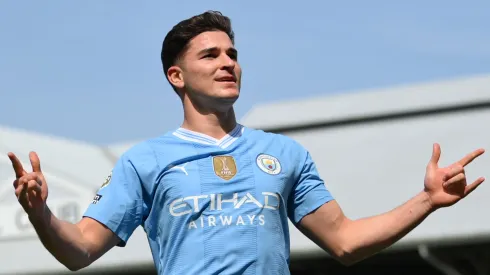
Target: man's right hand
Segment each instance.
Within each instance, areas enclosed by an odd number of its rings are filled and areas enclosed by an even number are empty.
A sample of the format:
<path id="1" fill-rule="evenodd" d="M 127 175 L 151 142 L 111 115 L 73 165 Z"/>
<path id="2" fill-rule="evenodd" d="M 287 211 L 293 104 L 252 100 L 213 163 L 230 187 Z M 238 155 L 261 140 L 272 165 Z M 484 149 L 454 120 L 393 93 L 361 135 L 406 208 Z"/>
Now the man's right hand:
<path id="1" fill-rule="evenodd" d="M 48 193 L 48 187 L 44 176 L 42 172 L 39 157 L 35 152 L 31 152 L 29 156 L 32 168 L 32 172 L 25 171 L 19 159 L 12 153 L 7 153 L 12 163 L 16 178 L 13 183 L 18 200 L 28 215 L 41 241 L 48 251 L 61 263 L 69 269 L 73 271 L 86 267 L 120 242 L 119 237 L 108 228 L 94 219 L 85 217 L 75 224 L 60 220 L 52 214 L 46 204 Z"/>
<path id="2" fill-rule="evenodd" d="M 14 153 L 8 153 L 8 156 L 12 163 L 13 168 L 15 172 L 16 178 L 13 183 L 15 190 L 15 194 L 19 202 L 31 220 L 35 220 L 42 219 L 44 216 L 46 208 L 46 202 L 48 195 L 48 187 L 44 176 L 42 172 L 39 157 L 35 152 L 30 152 L 29 156 L 32 168 L 32 172 L 28 173 L 23 167 L 21 163 Z"/>

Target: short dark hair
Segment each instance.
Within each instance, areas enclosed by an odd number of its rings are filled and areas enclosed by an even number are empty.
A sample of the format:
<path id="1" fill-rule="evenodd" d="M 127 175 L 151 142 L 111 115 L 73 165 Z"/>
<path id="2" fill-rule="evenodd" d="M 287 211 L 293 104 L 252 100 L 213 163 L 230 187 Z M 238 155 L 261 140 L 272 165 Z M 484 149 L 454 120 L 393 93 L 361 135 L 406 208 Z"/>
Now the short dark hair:
<path id="1" fill-rule="evenodd" d="M 169 68 L 175 64 L 188 47 L 189 41 L 201 33 L 209 31 L 221 31 L 225 32 L 234 44 L 234 33 L 232 29 L 230 17 L 229 18 L 218 11 L 207 11 L 201 14 L 197 15 L 180 22 L 170 30 L 163 41 L 161 53 L 161 60 L 164 72 L 166 77 Z"/>

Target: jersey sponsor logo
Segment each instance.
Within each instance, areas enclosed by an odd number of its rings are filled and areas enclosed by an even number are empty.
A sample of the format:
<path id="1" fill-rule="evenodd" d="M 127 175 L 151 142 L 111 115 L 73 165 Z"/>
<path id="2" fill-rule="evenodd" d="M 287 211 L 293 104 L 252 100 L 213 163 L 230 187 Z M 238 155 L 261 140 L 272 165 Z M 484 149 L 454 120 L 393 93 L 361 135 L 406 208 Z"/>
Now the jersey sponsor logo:
<path id="1" fill-rule="evenodd" d="M 229 215 L 209 216 L 205 216 L 207 217 L 202 216 L 195 220 L 190 221 L 187 226 L 189 230 L 207 227 L 224 226 L 240 226 L 255 225 L 264 226 L 266 222 L 265 215 L 261 214 L 259 215 L 241 215 L 235 216 Z"/>
<path id="2" fill-rule="evenodd" d="M 213 168 L 216 175 L 221 178 L 225 180 L 229 180 L 233 178 L 237 173 L 237 168 L 235 160 L 232 156 L 214 156 L 213 159 Z"/>
<path id="3" fill-rule="evenodd" d="M 280 208 L 281 202 L 281 198 L 278 193 L 268 192 L 263 192 L 259 195 L 254 196 L 249 192 L 241 196 L 234 192 L 232 196 L 219 193 L 214 194 L 190 196 L 176 199 L 169 204 L 169 213 L 174 217 L 183 217 L 189 215 L 195 215 L 195 213 L 203 213 L 203 211 L 210 211 L 205 215 L 201 215 L 196 219 L 191 220 L 187 225 L 188 229 L 196 229 L 205 227 L 224 226 L 233 226 L 258 225 L 263 226 L 266 222 L 266 217 L 262 214 L 256 215 L 250 212 L 246 215 L 239 215 L 230 214 L 228 210 L 233 209 L 237 210 L 245 206 L 259 209 L 258 213 L 262 213 L 261 209 L 268 209 L 272 211 L 276 211 Z M 204 206 L 206 210 L 201 209 Z M 222 213 L 226 211 L 227 214 Z"/>
<path id="4" fill-rule="evenodd" d="M 270 155 L 265 154 L 261 154 L 257 156 L 256 162 L 259 168 L 266 173 L 272 175 L 276 175 L 280 173 L 281 169 L 281 165 L 278 159 Z"/>

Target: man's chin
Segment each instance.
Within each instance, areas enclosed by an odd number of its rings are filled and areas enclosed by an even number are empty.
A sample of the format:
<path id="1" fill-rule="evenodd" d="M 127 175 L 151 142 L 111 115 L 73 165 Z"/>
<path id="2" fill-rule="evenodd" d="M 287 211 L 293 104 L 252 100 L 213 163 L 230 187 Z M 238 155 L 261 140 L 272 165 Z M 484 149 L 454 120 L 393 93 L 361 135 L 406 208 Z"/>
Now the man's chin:
<path id="1" fill-rule="evenodd" d="M 215 102 L 214 104 L 216 108 L 217 109 L 221 112 L 226 112 L 231 108 L 232 108 L 234 104 L 237 100 L 239 98 L 239 94 L 237 93 L 230 93 L 226 94 L 220 94 L 219 96 L 215 96 L 213 101 Z"/>
<path id="2" fill-rule="evenodd" d="M 234 103 L 239 97 L 240 92 L 236 89 L 228 89 L 224 90 L 221 90 L 216 96 L 217 99 L 224 102 L 232 102 Z"/>
<path id="3" fill-rule="evenodd" d="M 218 97 L 217 99 L 221 104 L 232 105 L 236 102 L 239 97 L 238 93 L 233 95 L 229 95 L 223 96 Z"/>

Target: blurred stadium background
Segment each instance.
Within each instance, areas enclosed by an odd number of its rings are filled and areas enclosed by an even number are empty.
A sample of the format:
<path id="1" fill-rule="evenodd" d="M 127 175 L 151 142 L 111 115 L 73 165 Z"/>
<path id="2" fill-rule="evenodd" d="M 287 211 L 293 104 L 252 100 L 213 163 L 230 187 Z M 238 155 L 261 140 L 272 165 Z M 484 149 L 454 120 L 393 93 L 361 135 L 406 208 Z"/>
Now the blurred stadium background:
<path id="1" fill-rule="evenodd" d="M 407 200 L 422 189 L 425 166 L 431 155 L 433 142 L 440 142 L 442 149 L 441 165 L 448 165 L 480 146 L 490 150 L 490 75 L 479 76 L 413 85 L 399 86 L 373 90 L 256 106 L 240 122 L 245 125 L 291 136 L 310 150 L 328 187 L 350 218 L 358 218 L 385 212 Z M 487 212 L 490 207 L 490 187 L 485 182 L 471 197 L 450 208 L 439 210 L 397 244 L 381 253 L 350 267 L 342 267 L 291 226 L 291 274 L 449 274 L 490 274 L 490 220 Z M 49 205 L 59 217 L 72 222 L 78 220 L 117 158 L 134 143 L 103 147 L 7 127 L 0 127 L 0 150 L 3 156 L 11 150 L 24 157 L 34 147 L 43 160 L 43 167 L 50 185 Z M 13 177 L 8 159 L 1 157 L 0 165 L 0 274 L 71 274 L 44 249 L 29 224 L 11 189 Z M 140 227 L 131 238 L 126 248 L 115 248 L 89 267 L 76 273 L 85 274 L 156 274 L 144 231 Z M 488 153 L 466 168 L 469 179 L 490 175 L 490 158 Z M 32 260 L 24 261 L 15 250 Z"/>

